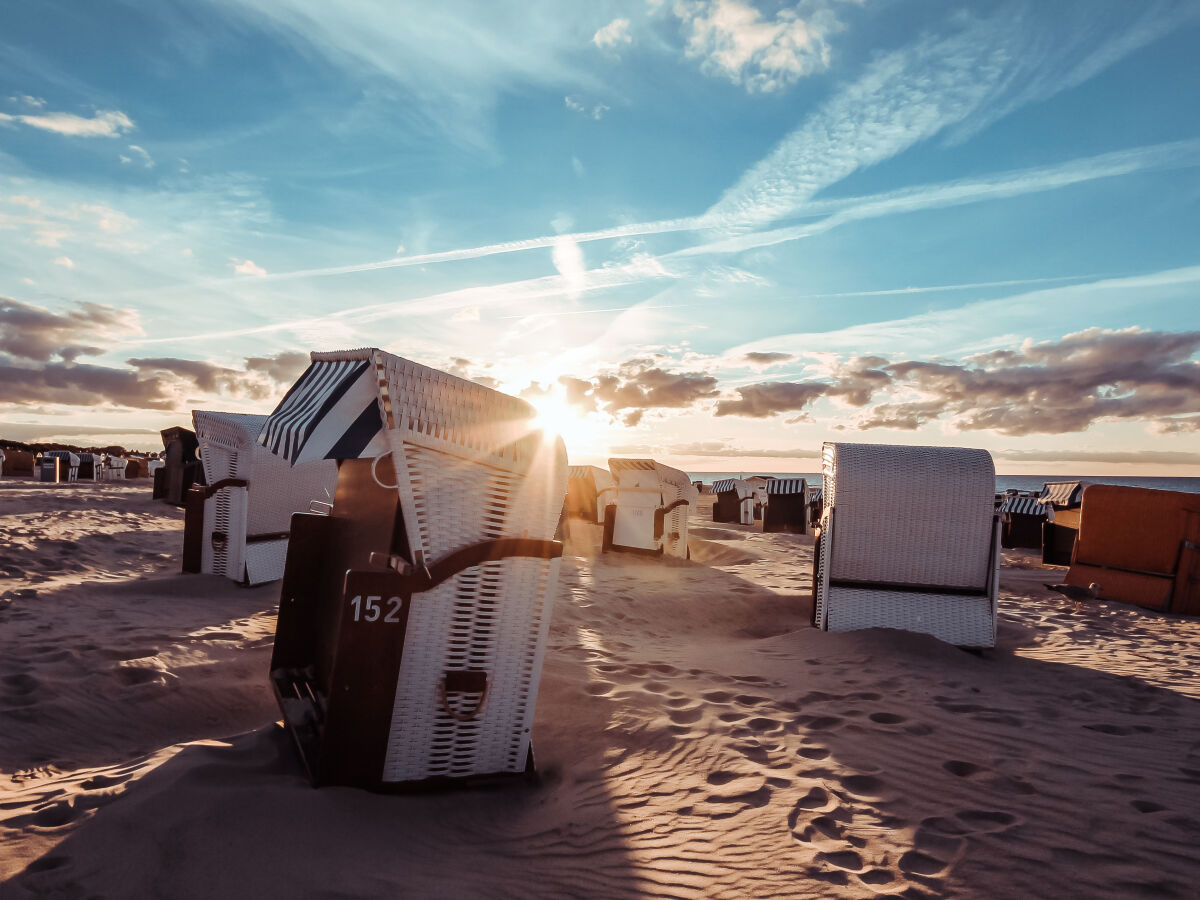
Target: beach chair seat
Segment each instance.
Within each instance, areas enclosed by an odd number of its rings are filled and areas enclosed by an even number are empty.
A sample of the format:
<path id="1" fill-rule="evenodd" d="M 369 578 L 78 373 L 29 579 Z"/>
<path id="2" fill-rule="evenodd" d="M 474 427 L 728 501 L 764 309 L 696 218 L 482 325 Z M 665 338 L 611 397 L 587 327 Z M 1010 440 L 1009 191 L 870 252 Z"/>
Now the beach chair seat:
<path id="1" fill-rule="evenodd" d="M 105 461 L 103 467 L 103 476 L 105 480 L 125 480 L 128 466 L 128 461 L 121 457 L 109 456 Z"/>
<path id="2" fill-rule="evenodd" d="M 616 496 L 606 515 L 603 549 L 657 555 L 667 555 L 688 558 L 687 517 L 690 507 L 696 504 L 699 494 L 684 472 L 647 459 L 615 459 L 609 459 L 609 468 L 616 484 Z"/>
<path id="3" fill-rule="evenodd" d="M 292 514 L 308 510 L 312 501 L 331 502 L 337 475 L 335 462 L 323 460 L 293 466 L 257 442 L 267 416 L 196 410 L 193 417 L 206 483 L 192 486 L 188 492 L 184 544 L 183 571 L 217 574 L 248 586 L 282 579 Z"/>
<path id="4" fill-rule="evenodd" d="M 767 500 L 762 519 L 764 532 L 788 532 L 802 534 L 807 533 L 809 521 L 808 514 L 809 509 L 808 488 L 806 478 L 778 478 L 769 480 L 765 487 Z"/>
<path id="5" fill-rule="evenodd" d="M 823 630 L 840 631 L 879 627 L 925 632 L 954 645 L 988 648 L 995 645 L 998 591 L 999 523 L 994 504 L 995 479 L 993 462 L 987 451 L 958 448 L 826 443 L 823 449 L 823 507 L 814 567 L 814 624 Z"/>
<path id="6" fill-rule="evenodd" d="M 533 768 L 532 725 L 562 547 L 553 537 L 564 503 L 567 479 L 565 448 L 532 429 L 536 411 L 524 401 L 375 349 L 312 354 L 310 367 L 284 398 L 261 431 L 264 446 L 296 465 L 315 458 L 340 460 L 333 506 L 294 516 L 271 664 L 271 685 L 314 784 L 355 784 L 375 790 L 402 790 L 523 776 Z"/>

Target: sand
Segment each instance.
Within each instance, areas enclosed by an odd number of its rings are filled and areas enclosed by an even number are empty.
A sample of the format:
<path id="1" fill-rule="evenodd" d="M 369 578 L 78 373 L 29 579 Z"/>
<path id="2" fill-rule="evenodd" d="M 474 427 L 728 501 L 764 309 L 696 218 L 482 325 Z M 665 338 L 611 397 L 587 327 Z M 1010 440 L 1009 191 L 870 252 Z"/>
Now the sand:
<path id="1" fill-rule="evenodd" d="M 126 898 L 295 897 L 1010 897 L 1197 897 L 1200 885 L 1200 623 L 1106 602 L 1076 605 L 1041 586 L 1062 576 L 1023 551 L 1005 553 L 999 646 L 975 655 L 918 635 L 878 630 L 828 635 L 809 626 L 812 538 L 710 523 L 707 501 L 693 518 L 690 563 L 597 553 L 599 528 L 575 523 L 563 566 L 534 733 L 539 781 L 434 795 L 394 796 L 308 786 L 266 681 L 279 585 L 242 588 L 217 577 L 178 574 L 183 514 L 151 499 L 149 483 L 56 485 L 0 480 L 0 897 Z"/>

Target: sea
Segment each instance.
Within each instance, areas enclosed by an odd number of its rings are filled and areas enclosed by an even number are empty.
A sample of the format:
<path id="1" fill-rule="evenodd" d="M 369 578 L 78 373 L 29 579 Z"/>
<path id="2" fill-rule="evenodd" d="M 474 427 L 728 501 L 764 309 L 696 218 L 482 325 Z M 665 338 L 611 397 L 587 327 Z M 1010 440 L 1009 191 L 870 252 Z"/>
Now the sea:
<path id="1" fill-rule="evenodd" d="M 1081 481 L 1092 483 L 1119 485 L 1163 490 L 1200 493 L 1200 477 L 1157 477 L 1042 475 L 997 475 L 996 480 L 996 492 L 1014 489 L 1025 491 L 1040 491 L 1046 482 Z M 757 470 L 740 472 L 688 472 L 690 479 L 710 484 L 717 480 L 728 478 L 744 478 L 757 475 L 785 478 L 805 478 L 811 486 L 821 484 L 821 475 L 817 473 L 785 473 Z"/>

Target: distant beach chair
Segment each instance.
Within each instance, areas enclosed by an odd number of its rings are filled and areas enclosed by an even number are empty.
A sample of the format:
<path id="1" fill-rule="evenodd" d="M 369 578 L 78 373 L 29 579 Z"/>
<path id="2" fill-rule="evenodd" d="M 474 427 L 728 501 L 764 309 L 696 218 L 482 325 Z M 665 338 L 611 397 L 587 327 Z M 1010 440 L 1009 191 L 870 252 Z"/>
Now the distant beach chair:
<path id="1" fill-rule="evenodd" d="M 564 503 L 567 482 L 566 449 L 532 428 L 536 413 L 529 403 L 375 349 L 312 354 L 312 363 L 269 418 L 260 437 L 267 448 L 294 463 L 325 459 L 341 460 L 332 508 L 294 516 L 271 666 L 272 687 L 315 784 L 355 784 L 384 791 L 524 775 L 534 767 L 530 737 L 562 547 L 553 537 Z"/>
<path id="2" fill-rule="evenodd" d="M 146 459 L 146 470 L 148 475 L 153 478 L 156 472 L 160 469 L 164 468 L 165 464 L 164 460 L 156 458 Z"/>
<path id="3" fill-rule="evenodd" d="M 609 459 L 609 468 L 616 482 L 616 498 L 606 517 L 603 549 L 685 558 L 690 556 L 687 541 L 687 518 L 689 507 L 697 502 L 698 494 L 685 473 L 649 459 L 615 459 Z"/>
<path id="4" fill-rule="evenodd" d="M 596 466 L 581 465 L 568 467 L 568 475 L 566 503 L 567 514 L 572 517 L 585 519 L 592 523 L 603 524 L 606 507 L 611 503 L 615 493 L 614 481 L 608 470 Z"/>
<path id="5" fill-rule="evenodd" d="M 5 465 L 6 455 L 4 450 L 0 447 L 0 477 L 7 473 Z"/>
<path id="6" fill-rule="evenodd" d="M 124 458 L 113 456 L 109 456 L 104 463 L 103 473 L 106 480 L 125 480 L 127 475 L 128 467 L 128 461 Z"/>
<path id="7" fill-rule="evenodd" d="M 824 503 L 814 569 L 814 624 L 823 630 L 842 631 L 878 626 L 927 633 L 952 644 L 969 647 L 994 647 L 996 633 L 999 549 L 999 523 L 994 511 L 994 463 L 987 451 L 961 448 L 825 443 L 823 450 Z"/>
<path id="8" fill-rule="evenodd" d="M 1046 482 L 1039 496 L 1047 515 L 1042 527 L 1043 563 L 1049 565 L 1070 566 L 1078 533 L 1080 510 L 1084 493 L 1090 483 L 1083 481 L 1063 481 L 1059 482 Z"/>
<path id="9" fill-rule="evenodd" d="M 717 497 L 712 508 L 712 521 L 717 522 L 729 522 L 747 525 L 752 525 L 754 521 L 755 496 L 753 487 L 745 480 L 732 478 L 715 481 L 711 492 Z"/>
<path id="10" fill-rule="evenodd" d="M 308 511 L 311 501 L 331 502 L 337 477 L 336 462 L 323 460 L 293 466 L 257 442 L 267 416 L 195 410 L 192 415 L 207 483 L 190 487 L 186 497 L 183 571 L 221 575 L 243 584 L 254 585 L 283 578 L 292 513 Z"/>
<path id="11" fill-rule="evenodd" d="M 187 492 L 193 484 L 204 484 L 204 475 L 201 463 L 197 457 L 198 440 L 194 431 L 176 426 L 161 431 L 164 448 L 164 467 L 155 472 L 153 487 L 153 497 L 177 506 L 183 506 Z"/>
<path id="12" fill-rule="evenodd" d="M 1191 616 L 1200 615 L 1200 494 L 1092 483 L 1083 494 L 1079 529 L 1073 560 L 1064 580 L 1066 584 L 1084 587 L 1094 582 L 1100 586 L 1099 598 L 1136 604 L 1151 609 Z"/>
<path id="13" fill-rule="evenodd" d="M 32 476 L 36 474 L 35 456 L 32 452 L 15 449 L 8 449 L 0 459 L 0 471 L 3 475 L 12 476 Z"/>
<path id="14" fill-rule="evenodd" d="M 807 533 L 809 520 L 809 504 L 807 480 L 802 478 L 777 478 L 766 482 L 767 503 L 762 518 L 764 532 L 788 532 L 802 534 Z"/>
<path id="15" fill-rule="evenodd" d="M 64 450 L 53 450 L 43 453 L 39 474 L 39 481 L 56 483 L 77 481 L 80 461 L 80 457 L 72 452 Z"/>
<path id="16" fill-rule="evenodd" d="M 1005 548 L 1022 548 L 1043 549 L 1044 529 L 1047 519 L 1047 506 L 1039 497 L 1018 492 L 1004 496 L 997 509 L 1001 524 L 1001 546 Z"/>
<path id="17" fill-rule="evenodd" d="M 91 481 L 102 481 L 104 474 L 104 463 L 100 454 L 85 452 L 79 454 L 78 480 Z"/>

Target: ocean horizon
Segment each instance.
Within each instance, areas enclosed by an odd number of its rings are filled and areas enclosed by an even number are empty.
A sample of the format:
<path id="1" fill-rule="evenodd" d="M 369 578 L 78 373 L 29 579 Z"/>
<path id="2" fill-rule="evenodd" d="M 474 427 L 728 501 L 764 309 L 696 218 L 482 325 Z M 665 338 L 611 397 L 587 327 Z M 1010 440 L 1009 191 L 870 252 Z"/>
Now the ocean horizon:
<path id="1" fill-rule="evenodd" d="M 996 475 L 996 492 L 1012 489 L 1027 491 L 1040 490 L 1046 482 L 1081 481 L 1095 483 L 1136 487 L 1160 490 L 1200 493 L 1200 477 L 1095 476 L 1043 475 Z M 728 478 L 744 478 L 758 475 L 783 478 L 805 478 L 811 485 L 821 481 L 820 473 L 787 473 L 758 470 L 748 470 L 741 472 L 687 472 L 690 479 L 710 484 L 717 480 Z"/>

